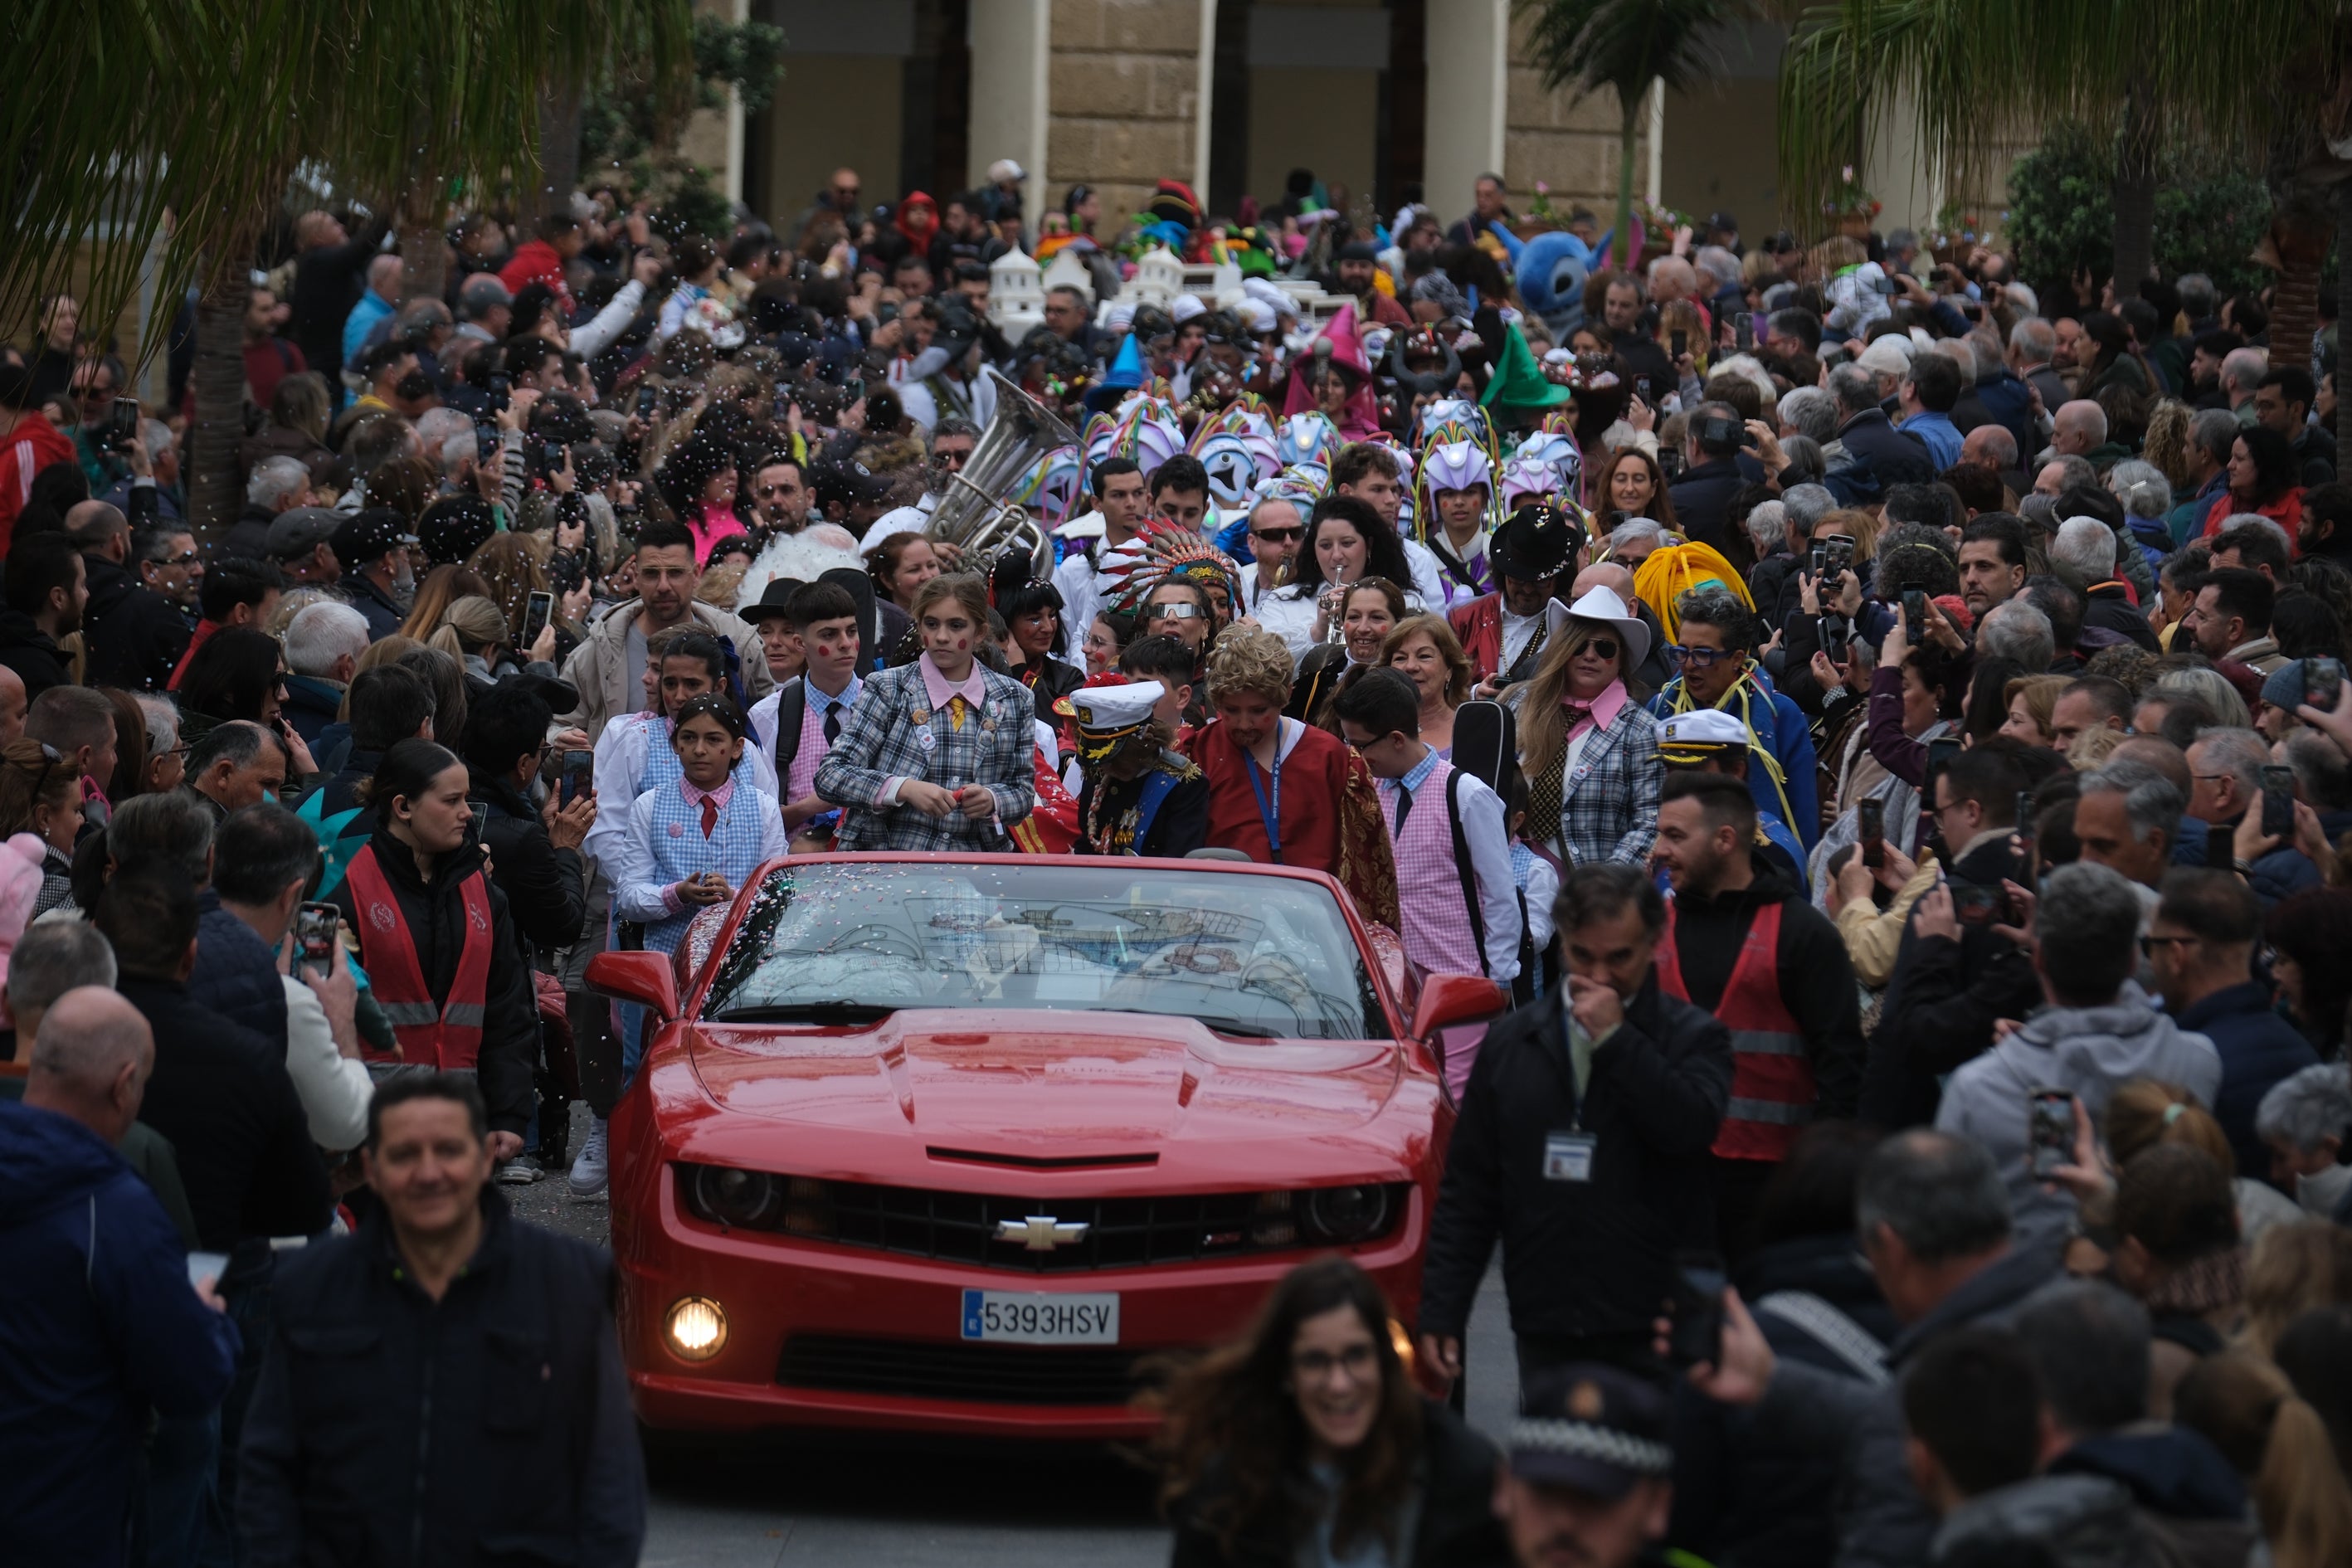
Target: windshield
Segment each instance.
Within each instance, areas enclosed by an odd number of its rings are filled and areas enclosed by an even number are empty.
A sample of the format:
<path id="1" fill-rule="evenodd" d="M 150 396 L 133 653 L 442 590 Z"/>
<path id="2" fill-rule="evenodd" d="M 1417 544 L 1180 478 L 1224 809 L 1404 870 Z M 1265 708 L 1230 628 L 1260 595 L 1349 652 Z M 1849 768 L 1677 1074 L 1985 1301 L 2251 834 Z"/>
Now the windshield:
<path id="1" fill-rule="evenodd" d="M 1068 865 L 835 862 L 782 867 L 765 878 L 719 967 L 700 1016 L 716 1021 L 872 1019 L 902 1009 L 980 1006 L 1127 1012 L 1198 1019 L 1214 1030 L 1244 1037 L 1325 1039 L 1391 1037 L 1376 992 L 1346 921 L 1328 889 L 1306 880 L 1232 873 L 1171 871 L 1108 859 Z"/>

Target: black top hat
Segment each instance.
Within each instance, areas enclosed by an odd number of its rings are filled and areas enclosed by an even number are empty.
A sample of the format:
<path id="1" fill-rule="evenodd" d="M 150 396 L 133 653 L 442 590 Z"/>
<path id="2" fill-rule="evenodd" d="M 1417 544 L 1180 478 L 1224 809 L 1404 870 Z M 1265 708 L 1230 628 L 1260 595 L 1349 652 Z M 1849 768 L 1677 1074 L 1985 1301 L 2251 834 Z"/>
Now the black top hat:
<path id="1" fill-rule="evenodd" d="M 739 607 L 739 617 L 756 627 L 764 621 L 786 616 L 786 605 L 792 595 L 805 585 L 801 580 L 778 576 L 768 583 L 758 599 L 751 605 Z"/>

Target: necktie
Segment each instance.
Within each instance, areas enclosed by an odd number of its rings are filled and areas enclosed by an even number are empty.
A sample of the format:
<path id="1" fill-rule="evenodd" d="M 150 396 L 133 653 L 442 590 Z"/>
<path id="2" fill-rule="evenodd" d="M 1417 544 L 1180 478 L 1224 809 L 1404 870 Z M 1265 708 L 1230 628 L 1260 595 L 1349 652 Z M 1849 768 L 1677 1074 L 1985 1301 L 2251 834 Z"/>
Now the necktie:
<path id="1" fill-rule="evenodd" d="M 841 725 L 839 703 L 828 703 L 826 707 L 821 731 L 828 746 L 838 739 Z"/>
<path id="2" fill-rule="evenodd" d="M 719 812 L 714 798 L 706 794 L 701 800 L 701 830 L 706 839 L 711 838 L 719 816 Z"/>
<path id="3" fill-rule="evenodd" d="M 1569 730 L 1572 730 L 1580 722 L 1591 717 L 1591 706 L 1570 703 L 1563 703 L 1562 708 L 1565 722 Z"/>
<path id="4" fill-rule="evenodd" d="M 1404 826 L 1412 803 L 1412 794 L 1400 783 L 1397 788 L 1398 798 L 1394 816 L 1394 827 L 1396 834 L 1400 837 Z"/>

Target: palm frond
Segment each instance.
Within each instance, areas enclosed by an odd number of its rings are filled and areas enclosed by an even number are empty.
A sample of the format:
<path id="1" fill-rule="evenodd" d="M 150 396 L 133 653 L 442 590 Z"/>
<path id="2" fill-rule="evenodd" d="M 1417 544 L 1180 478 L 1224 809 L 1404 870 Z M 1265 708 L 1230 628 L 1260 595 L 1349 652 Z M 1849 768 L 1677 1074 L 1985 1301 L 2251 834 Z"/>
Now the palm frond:
<path id="1" fill-rule="evenodd" d="M 1754 15 L 1754 5 L 1743 0 L 1523 0 L 1522 9 L 1534 16 L 1528 42 L 1548 89 L 1571 86 L 1585 94 L 1612 88 L 1625 105 L 1649 90 L 1652 80 L 1663 79 L 1670 90 L 1681 90 L 1718 72 L 1721 64 L 1713 39 L 1722 26 Z"/>

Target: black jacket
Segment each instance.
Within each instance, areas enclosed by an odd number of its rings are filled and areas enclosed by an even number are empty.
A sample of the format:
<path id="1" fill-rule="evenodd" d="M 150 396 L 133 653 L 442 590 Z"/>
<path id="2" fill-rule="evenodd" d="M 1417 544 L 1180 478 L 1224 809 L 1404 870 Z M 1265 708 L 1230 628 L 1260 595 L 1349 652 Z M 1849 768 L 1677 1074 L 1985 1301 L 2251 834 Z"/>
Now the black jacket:
<path id="1" fill-rule="evenodd" d="M 1668 489 L 1678 531 L 1686 538 L 1728 553 L 1729 533 L 1727 512 L 1732 497 L 1749 480 L 1733 458 L 1718 458 L 1691 468 Z"/>
<path id="2" fill-rule="evenodd" d="M 2042 1001 L 2042 991 L 2027 953 L 1984 925 L 1962 923 L 1959 942 L 1918 934 L 1916 913 L 1900 938 L 1896 961 L 1869 1045 L 1860 1110 L 1861 1119 L 1891 1131 L 1931 1122 L 1937 1114 L 1940 1079 L 1990 1047 L 1994 1021 L 2003 1017 L 2021 1020 Z M 1988 888 L 2021 873 L 2004 837 L 1990 840 L 1958 859 L 1947 873 L 1952 882 Z"/>
<path id="3" fill-rule="evenodd" d="M 494 881 L 489 888 L 494 947 L 485 993 L 485 1018 L 476 1068 L 493 1131 L 523 1132 L 534 1110 L 533 1070 L 539 1057 L 539 1016 L 534 985 L 505 895 Z M 430 995 L 445 998 L 454 982 L 464 942 L 466 915 L 460 889 L 466 875 L 480 867 L 482 848 L 471 840 L 440 858 L 429 887 L 421 878 L 413 853 L 389 835 L 378 831 L 373 842 L 383 850 L 377 857 L 416 948 L 419 969 Z M 362 968 L 376 973 L 373 932 L 360 916 L 348 877 L 331 896 L 348 929 L 360 932 Z"/>
<path id="4" fill-rule="evenodd" d="M 633 1564 L 646 1529 L 645 1481 L 612 1308 L 614 1278 L 604 1251 L 513 1218 L 494 1185 L 480 1195 L 487 1226 L 479 1248 L 436 1304 L 405 1276 L 381 1206 L 372 1206 L 356 1234 L 327 1240 L 281 1258 L 260 1376 L 245 1419 L 236 1521 L 253 1568 L 322 1565 Z"/>
<path id="5" fill-rule="evenodd" d="M 504 780 L 483 780 L 470 790 L 468 798 L 488 804 L 484 837 L 492 859 L 494 881 L 506 899 L 528 963 L 533 947 L 567 947 L 579 939 L 585 916 L 584 872 L 578 850 L 556 847 L 539 812 Z"/>
<path id="6" fill-rule="evenodd" d="M 332 390 L 342 364 L 341 342 L 345 321 L 364 287 L 363 275 L 390 225 L 380 217 L 371 220 L 340 246 L 316 247 L 300 253 L 296 261 L 290 299 L 290 335 L 301 351 L 310 368 L 324 376 Z"/>
<path id="7" fill-rule="evenodd" d="M 1713 899 L 1684 893 L 1675 900 L 1676 949 L 1684 981 L 1693 1003 L 1712 1012 L 1717 1007 L 1756 913 L 1771 902 L 1781 906 L 1776 967 L 1780 996 L 1803 1037 L 1816 1080 L 1818 1119 L 1852 1119 L 1862 1080 L 1864 1048 L 1860 1028 L 1859 994 L 1850 959 L 1837 930 L 1790 879 L 1759 860 L 1750 887 Z"/>
<path id="8" fill-rule="evenodd" d="M 13 608 L 0 609 L 0 664 L 16 671 L 24 685 L 28 703 L 54 686 L 73 684 L 69 666 L 56 642 L 27 616 Z"/>
<path id="9" fill-rule="evenodd" d="M 268 507 L 247 503 L 224 536 L 218 553 L 219 558 L 260 561 L 267 559 L 267 532 L 277 514 Z M 334 379 L 330 373 L 331 386 Z"/>
<path id="10" fill-rule="evenodd" d="M 1478 1050 L 1453 1136 L 1424 1264 L 1420 1329 L 1437 1335 L 1461 1336 L 1496 1240 L 1501 1239 L 1513 1331 L 1519 1335 L 1647 1332 L 1667 1293 L 1675 1252 L 1716 1245 L 1710 1149 L 1727 1105 L 1732 1068 L 1729 1036 L 1712 1016 L 1660 992 L 1653 976 L 1627 1006 L 1624 1025 L 1593 1053 L 1585 1104 L 1578 1102 L 1559 993 L 1515 1012 L 1488 1030 Z M 1549 1180 L 1545 1174 L 1547 1139 L 1580 1129 L 1597 1139 L 1588 1183 Z"/>
<path id="11" fill-rule="evenodd" d="M 2123 583 L 2095 584 L 2085 595 L 2084 627 L 2102 627 L 2127 638 L 2132 643 L 2152 653 L 2161 650 L 2142 610 L 2132 604 Z"/>
<path id="12" fill-rule="evenodd" d="M 1675 1390 L 1673 1436 L 1675 1458 L 1674 1512 L 1668 1541 L 1720 1568 L 1815 1568 L 1835 1557 L 1834 1501 L 1843 1471 L 1824 1456 L 1759 1443 L 1750 1413 L 1717 1404 L 1683 1383 Z M 1737 1285 L 1749 1309 L 1778 1292 L 1802 1291 L 1836 1310 L 1882 1350 L 1899 1331 L 1850 1231 L 1781 1240 L 1756 1249 L 1739 1266 Z M 1858 1382 L 1865 1374 L 1817 1335 L 1776 1311 L 1755 1311 L 1757 1323 L 1779 1357 Z"/>
<path id="13" fill-rule="evenodd" d="M 177 606 L 142 585 L 129 569 L 102 556 L 84 555 L 89 594 L 83 622 L 88 683 L 130 690 L 162 691 L 187 647 L 193 631 Z"/>
<path id="14" fill-rule="evenodd" d="M 271 1043 L 190 999 L 184 983 L 125 974 L 117 986 L 148 1021 L 157 1047 L 139 1119 L 172 1144 L 199 1235 L 206 1250 L 231 1251 L 241 1238 L 313 1235 L 327 1226 L 333 1205 L 326 1170 L 310 1136 L 307 1118 L 286 1068 L 284 1042 Z"/>
<path id="15" fill-rule="evenodd" d="M 1444 1406 L 1423 1400 L 1423 1448 L 1415 1470 L 1419 1508 L 1412 1538 L 1393 1560 L 1398 1568 L 1502 1568 L 1512 1561 L 1508 1541 L 1491 1509 L 1497 1453 L 1493 1444 Z M 1298 1539 L 1261 1539 L 1237 1535 L 1229 1552 L 1206 1521 L 1227 1486 L 1223 1470 L 1213 1465 L 1199 1485 L 1175 1505 L 1171 1568 L 1287 1568 L 1301 1559 Z M 1293 1490 L 1309 1509 L 1319 1501 L 1307 1477 L 1293 1478 Z"/>
<path id="16" fill-rule="evenodd" d="M 398 633 L 406 619 L 406 614 L 393 597 L 362 571 L 348 568 L 338 583 L 338 590 L 346 603 L 360 612 L 368 624 L 371 640 L 380 640 Z"/>

